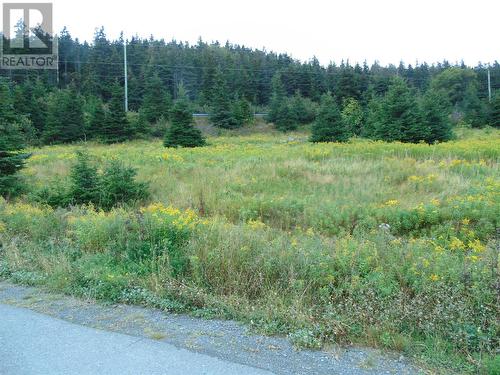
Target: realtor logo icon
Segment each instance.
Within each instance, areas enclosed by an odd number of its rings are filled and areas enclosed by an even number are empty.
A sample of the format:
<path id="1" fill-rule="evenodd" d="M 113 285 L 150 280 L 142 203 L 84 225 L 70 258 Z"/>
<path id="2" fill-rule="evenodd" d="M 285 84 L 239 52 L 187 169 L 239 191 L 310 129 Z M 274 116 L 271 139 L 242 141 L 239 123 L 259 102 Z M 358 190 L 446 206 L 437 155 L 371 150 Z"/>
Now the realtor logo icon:
<path id="1" fill-rule="evenodd" d="M 53 8 L 52 3 L 4 3 L 2 16 L 3 24 L 0 53 L 0 69 L 57 69 L 58 60 L 57 41 L 53 33 Z"/>

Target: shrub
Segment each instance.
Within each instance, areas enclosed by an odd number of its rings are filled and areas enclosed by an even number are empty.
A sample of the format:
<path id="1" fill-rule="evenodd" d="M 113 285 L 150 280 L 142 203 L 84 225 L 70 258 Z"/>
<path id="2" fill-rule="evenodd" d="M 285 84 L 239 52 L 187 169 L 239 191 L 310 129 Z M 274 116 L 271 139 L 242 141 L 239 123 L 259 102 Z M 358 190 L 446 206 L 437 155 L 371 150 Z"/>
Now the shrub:
<path id="1" fill-rule="evenodd" d="M 97 204 L 99 203 L 99 189 L 100 179 L 96 167 L 91 163 L 89 155 L 85 152 L 79 150 L 77 153 L 77 162 L 72 168 L 70 173 L 71 185 L 70 192 L 69 192 L 72 203 L 79 204 L 86 204 L 90 203 Z"/>
<path id="2" fill-rule="evenodd" d="M 164 145 L 166 147 L 176 147 L 180 146 L 185 147 L 196 147 L 205 145 L 205 140 L 202 135 L 200 130 L 194 127 L 191 109 L 187 100 L 185 97 L 181 97 L 175 104 L 171 113 L 171 124 L 165 136 Z"/>
<path id="3" fill-rule="evenodd" d="M 329 93 L 322 96 L 321 103 L 318 115 L 312 129 L 312 134 L 310 138 L 310 142 L 344 142 L 348 140 L 349 136 L 348 130 L 343 121 L 338 107 L 333 97 Z"/>
<path id="4" fill-rule="evenodd" d="M 100 179 L 99 188 L 99 206 L 108 210 L 119 204 L 124 204 L 138 201 L 146 199 L 149 195 L 148 190 L 148 184 L 134 181 L 137 173 L 135 169 L 126 166 L 121 162 L 113 159 L 105 169 Z"/>
<path id="5" fill-rule="evenodd" d="M 35 201 L 48 204 L 52 206 L 66 206 L 69 204 L 90 204 L 102 209 L 109 210 L 113 207 L 121 204 L 127 204 L 147 199 L 149 195 L 149 188 L 147 183 L 139 182 L 135 181 L 136 174 L 136 170 L 130 167 L 125 166 L 122 162 L 115 160 L 110 161 L 105 167 L 102 173 L 99 173 L 97 168 L 89 155 L 83 151 L 77 151 L 77 162 L 72 166 L 70 173 L 70 180 L 69 187 L 66 193 L 64 185 L 59 185 L 55 187 L 44 187 L 30 194 L 30 198 Z"/>

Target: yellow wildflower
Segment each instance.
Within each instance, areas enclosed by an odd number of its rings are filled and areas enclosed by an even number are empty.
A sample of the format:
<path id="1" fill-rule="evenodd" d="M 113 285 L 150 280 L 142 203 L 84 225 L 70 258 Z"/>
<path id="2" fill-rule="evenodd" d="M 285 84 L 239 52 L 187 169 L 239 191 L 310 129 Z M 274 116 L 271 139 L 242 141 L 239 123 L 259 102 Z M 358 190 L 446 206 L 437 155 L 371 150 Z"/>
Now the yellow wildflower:
<path id="1" fill-rule="evenodd" d="M 459 239 L 455 237 L 453 237 L 450 243 L 450 249 L 455 250 L 460 250 L 465 248 L 465 246 L 463 242 Z"/>
<path id="2" fill-rule="evenodd" d="M 389 201 L 385 202 L 385 206 L 391 207 L 393 206 L 397 206 L 399 204 L 398 200 L 393 199 L 391 200 L 387 200 Z"/>
<path id="3" fill-rule="evenodd" d="M 480 253 L 484 251 L 487 248 L 480 242 L 481 241 L 477 239 L 473 241 L 469 241 L 468 246 L 472 251 L 476 253 Z"/>
<path id="4" fill-rule="evenodd" d="M 440 281 L 440 277 L 438 275 L 434 274 L 433 273 L 430 277 L 430 280 L 434 282 L 438 281 L 439 279 Z"/>
<path id="5" fill-rule="evenodd" d="M 438 247 L 437 245 L 434 249 L 437 253 L 441 253 L 444 252 L 444 248 L 443 247 L 438 245 Z"/>
<path id="6" fill-rule="evenodd" d="M 431 204 L 435 205 L 433 206 L 438 206 L 440 205 L 440 201 L 439 200 L 434 198 L 434 199 L 431 200 Z"/>
<path id="7" fill-rule="evenodd" d="M 249 227 L 253 230 L 261 230 L 265 228 L 266 226 L 266 224 L 261 221 L 257 219 L 257 220 L 250 219 L 247 223 Z"/>
<path id="8" fill-rule="evenodd" d="M 474 255 L 470 255 L 472 256 L 468 256 L 467 259 L 468 259 L 472 262 L 474 263 L 478 261 L 480 258 L 481 257 Z"/>

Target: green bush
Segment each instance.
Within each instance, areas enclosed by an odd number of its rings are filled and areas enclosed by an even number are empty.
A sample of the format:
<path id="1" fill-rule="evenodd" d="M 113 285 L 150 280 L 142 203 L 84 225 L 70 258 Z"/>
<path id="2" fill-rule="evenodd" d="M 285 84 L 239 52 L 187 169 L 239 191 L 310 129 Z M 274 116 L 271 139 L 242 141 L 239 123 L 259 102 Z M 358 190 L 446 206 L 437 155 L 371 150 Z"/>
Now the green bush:
<path id="1" fill-rule="evenodd" d="M 33 189 L 28 195 L 29 200 L 55 207 L 65 207 L 71 204 L 76 205 L 86 205 L 90 204 L 98 208 L 109 210 L 118 205 L 129 204 L 145 200 L 149 197 L 149 184 L 142 182 L 137 182 L 135 178 L 137 173 L 134 168 L 128 167 L 118 160 L 113 160 L 106 164 L 103 170 L 100 174 L 94 160 L 85 151 L 78 151 L 75 164 L 71 168 L 68 183 L 54 182 L 37 189 Z"/>
<path id="2" fill-rule="evenodd" d="M 145 200 L 149 195 L 147 183 L 134 181 L 137 173 L 135 169 L 126 166 L 121 162 L 117 160 L 112 160 L 107 166 L 100 177 L 99 185 L 99 206 L 108 210 L 119 204 L 125 204 Z"/>
<path id="3" fill-rule="evenodd" d="M 89 204 L 87 203 L 99 204 L 100 196 L 100 177 L 98 174 L 97 167 L 93 165 L 88 154 L 79 150 L 77 153 L 77 163 L 72 167 L 70 175 L 71 183 L 71 187 L 69 192 L 72 203 L 77 204 Z"/>

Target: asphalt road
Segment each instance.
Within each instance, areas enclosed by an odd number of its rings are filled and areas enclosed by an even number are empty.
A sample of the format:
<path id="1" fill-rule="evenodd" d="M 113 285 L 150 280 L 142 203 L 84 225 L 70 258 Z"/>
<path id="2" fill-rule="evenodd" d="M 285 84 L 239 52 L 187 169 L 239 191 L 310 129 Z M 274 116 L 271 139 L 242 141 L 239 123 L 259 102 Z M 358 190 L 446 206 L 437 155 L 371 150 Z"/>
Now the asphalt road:
<path id="1" fill-rule="evenodd" d="M 257 375 L 273 374 L 270 372 L 178 348 L 170 344 L 145 338 L 140 338 L 123 334 L 100 330 L 74 324 L 25 309 L 0 304 L 0 375 L 12 375 L 103 374 L 171 374 L 175 375 L 214 374 L 220 375 L 229 374 L 253 374 Z"/>

